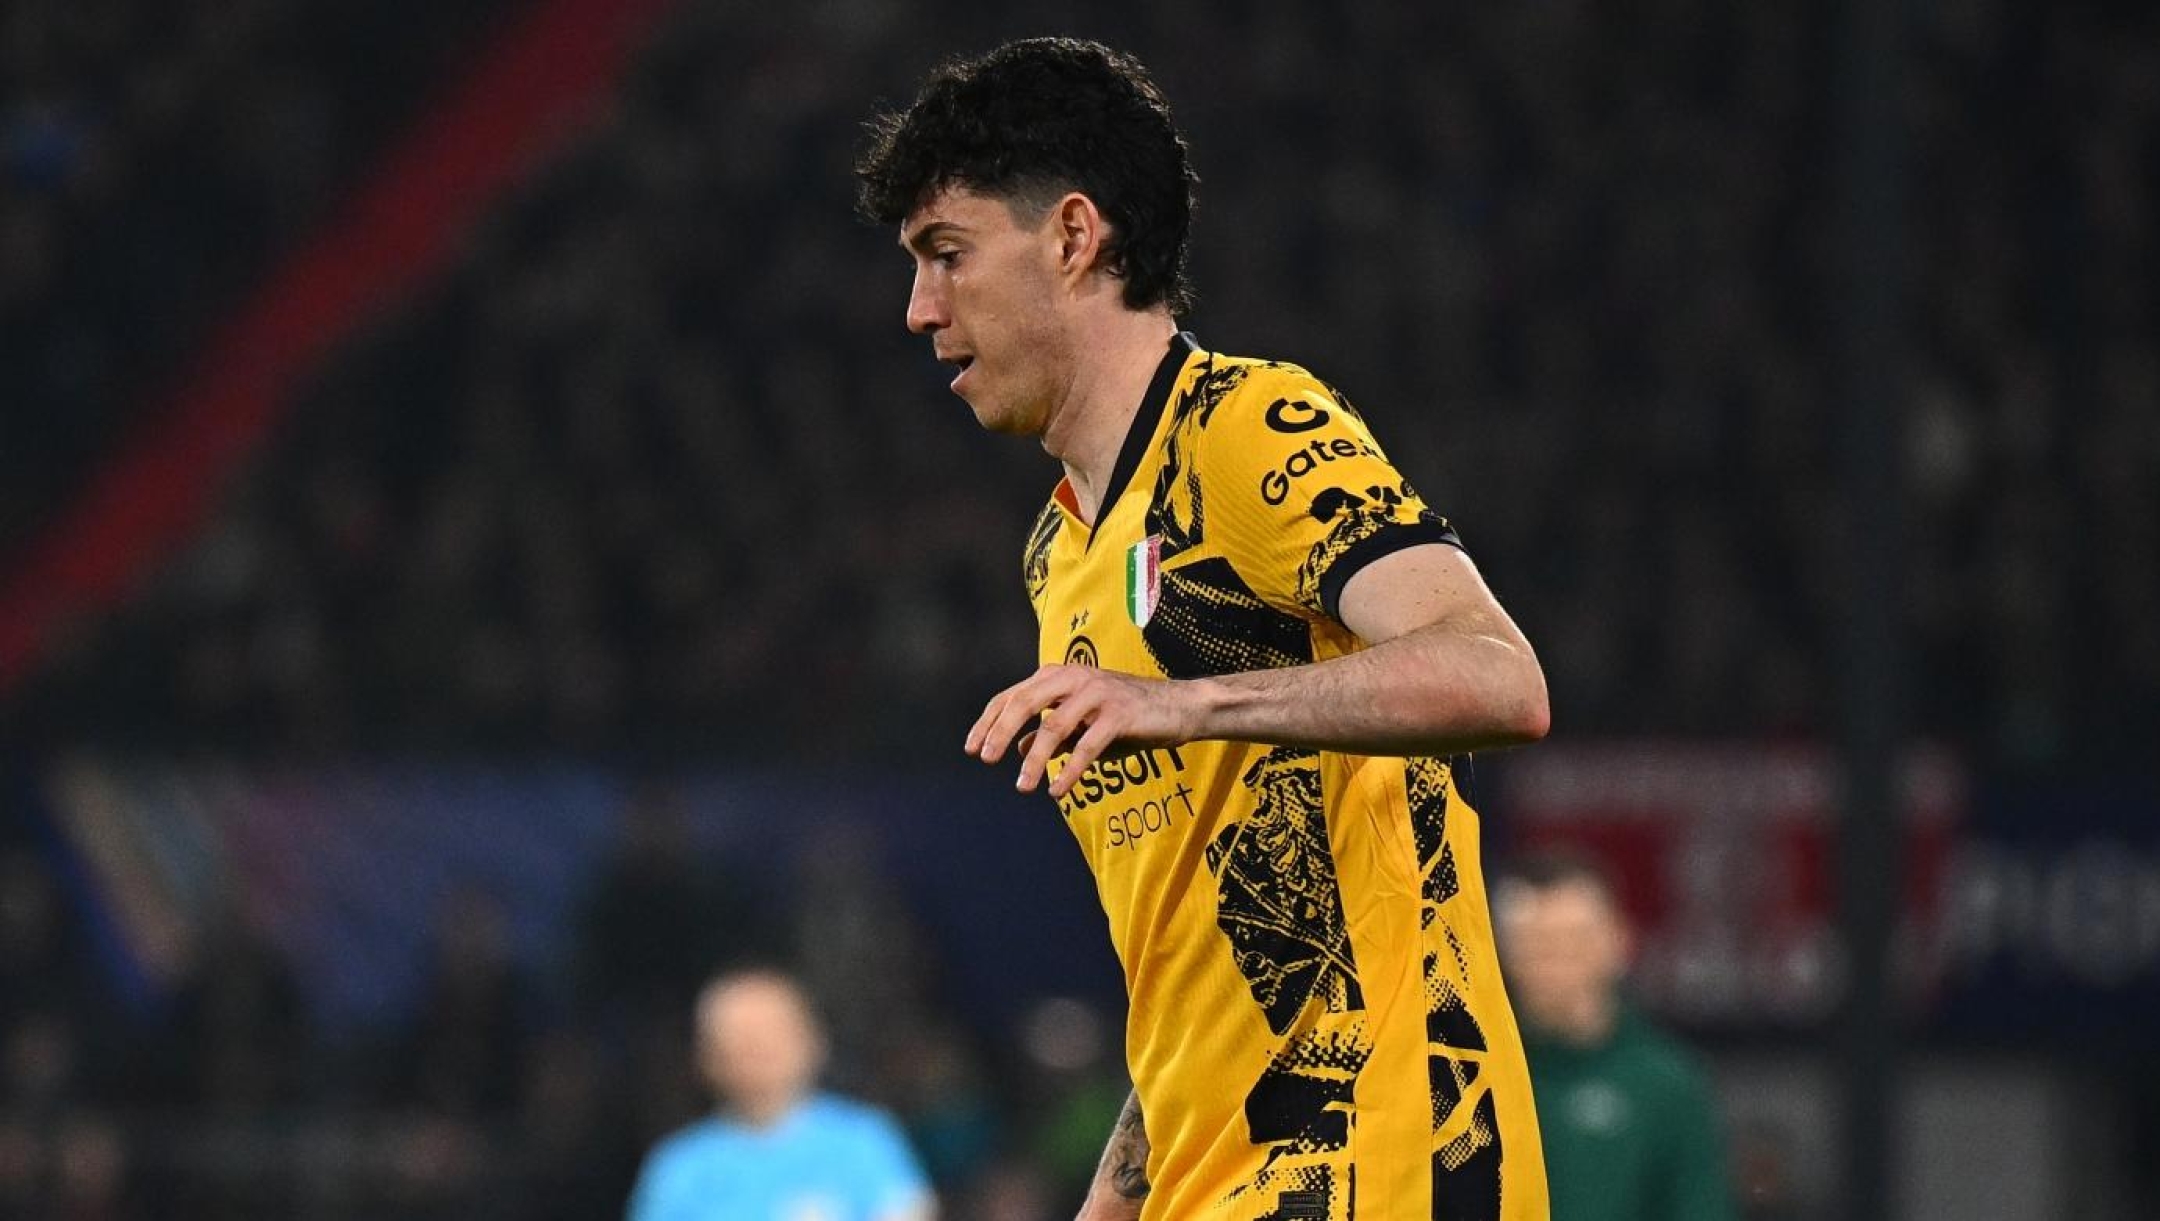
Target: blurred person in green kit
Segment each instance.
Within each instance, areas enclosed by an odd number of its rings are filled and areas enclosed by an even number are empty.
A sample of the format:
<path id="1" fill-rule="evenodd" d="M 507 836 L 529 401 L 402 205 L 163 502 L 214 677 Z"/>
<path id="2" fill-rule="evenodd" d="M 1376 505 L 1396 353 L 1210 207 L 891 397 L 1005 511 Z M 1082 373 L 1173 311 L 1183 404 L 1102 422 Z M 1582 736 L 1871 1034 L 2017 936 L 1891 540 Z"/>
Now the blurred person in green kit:
<path id="1" fill-rule="evenodd" d="M 1621 989 L 1631 958 L 1631 933 L 1609 878 L 1589 857 L 1562 851 L 1544 851 L 1520 858 L 1502 873 L 1492 892 L 1501 963 L 1521 1023 L 1548 1172 L 1552 1221 L 1736 1221 L 1722 1135 L 1705 1075 L 1693 1056 L 1628 1003 Z"/>

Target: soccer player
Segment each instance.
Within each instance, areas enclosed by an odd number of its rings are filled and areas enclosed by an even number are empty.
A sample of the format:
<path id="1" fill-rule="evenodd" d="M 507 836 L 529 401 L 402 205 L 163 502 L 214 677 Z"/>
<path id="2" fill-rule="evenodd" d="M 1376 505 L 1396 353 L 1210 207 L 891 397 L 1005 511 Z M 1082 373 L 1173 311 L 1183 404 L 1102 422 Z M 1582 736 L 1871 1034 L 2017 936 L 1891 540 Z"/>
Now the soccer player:
<path id="1" fill-rule="evenodd" d="M 1494 908 L 1511 988 L 1522 1010 L 1555 1215 L 1568 1221 L 1736 1221 L 1733 1193 L 1710 1089 L 1692 1055 L 1625 1002 L 1621 992 L 1630 957 L 1631 932 L 1608 878 L 1589 857 L 1549 849 L 1511 862 L 1494 882 Z"/>
<path id="2" fill-rule="evenodd" d="M 931 1221 L 935 1204 L 926 1180 L 895 1122 L 879 1110 L 813 1090 L 823 1058 L 823 1039 L 804 993 L 790 977 L 768 971 L 745 971 L 719 977 L 704 990 L 696 1007 L 700 1067 L 721 1102 L 720 1113 L 669 1136 L 647 1157 L 629 1207 L 629 1221 Z"/>
<path id="3" fill-rule="evenodd" d="M 865 215 L 896 227 L 915 270 L 905 322 L 958 371 L 951 387 L 987 429 L 1037 437 L 1065 472 L 1025 545 L 1024 582 L 1039 620 L 1041 669 L 991 698 L 964 747 L 988 764 L 1017 753 L 1020 790 L 1046 786 L 1091 865 L 1130 993 L 1126 1056 L 1135 1087 L 1083 1209 L 1084 1218 L 1525 1221 L 1547 1215 L 1539 1141 L 1519 1038 L 1501 986 L 1481 878 L 1476 817 L 1461 795 L 1449 759 L 1464 752 L 1537 740 L 1549 723 L 1544 678 L 1527 642 L 1494 599 L 1449 527 L 1398 474 L 1345 398 L 1300 367 L 1209 352 L 1177 327 L 1191 300 L 1184 268 L 1195 178 L 1163 97 L 1137 61 L 1092 42 L 1036 38 L 938 69 L 907 110 L 879 118 L 858 169 Z"/>

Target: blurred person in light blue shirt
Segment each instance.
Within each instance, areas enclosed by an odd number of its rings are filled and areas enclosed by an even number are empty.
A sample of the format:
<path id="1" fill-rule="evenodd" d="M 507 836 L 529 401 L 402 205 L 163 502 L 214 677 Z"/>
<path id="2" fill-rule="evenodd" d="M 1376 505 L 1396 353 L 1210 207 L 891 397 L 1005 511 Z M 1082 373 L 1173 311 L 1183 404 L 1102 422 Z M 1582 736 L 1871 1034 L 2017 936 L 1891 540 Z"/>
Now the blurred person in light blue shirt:
<path id="1" fill-rule="evenodd" d="M 630 1203 L 629 1221 L 932 1221 L 936 1206 L 928 1183 L 895 1120 L 878 1109 L 815 1089 L 825 1050 L 823 1036 L 801 986 L 778 972 L 758 970 L 724 975 L 707 986 L 697 1004 L 698 1065 L 721 1103 L 718 1112 L 671 1135 L 656 1146 L 644 1163 Z"/>

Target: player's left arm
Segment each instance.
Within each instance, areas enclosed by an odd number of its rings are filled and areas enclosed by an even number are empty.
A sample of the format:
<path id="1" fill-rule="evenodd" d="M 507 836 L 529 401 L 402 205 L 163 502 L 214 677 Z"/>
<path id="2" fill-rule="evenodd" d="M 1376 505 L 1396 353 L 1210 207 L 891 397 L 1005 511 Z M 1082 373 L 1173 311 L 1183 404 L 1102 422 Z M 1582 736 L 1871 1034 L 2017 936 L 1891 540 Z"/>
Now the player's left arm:
<path id="1" fill-rule="evenodd" d="M 1344 584 L 1339 603 L 1340 621 L 1370 647 L 1339 658 L 1302 666 L 1177 681 L 1149 680 L 1088 667 L 1047 666 L 994 697 L 968 735 L 967 750 L 988 762 L 997 762 L 1039 710 L 1041 726 L 1024 744 L 1018 787 L 1030 792 L 1041 782 L 1051 758 L 1072 751 L 1049 791 L 1059 797 L 1097 758 L 1209 738 L 1381 755 L 1443 755 L 1526 743 L 1545 736 L 1550 718 L 1545 679 L 1530 644 L 1493 595 L 1467 554 L 1455 546 L 1432 542 L 1391 552 L 1362 567 Z"/>

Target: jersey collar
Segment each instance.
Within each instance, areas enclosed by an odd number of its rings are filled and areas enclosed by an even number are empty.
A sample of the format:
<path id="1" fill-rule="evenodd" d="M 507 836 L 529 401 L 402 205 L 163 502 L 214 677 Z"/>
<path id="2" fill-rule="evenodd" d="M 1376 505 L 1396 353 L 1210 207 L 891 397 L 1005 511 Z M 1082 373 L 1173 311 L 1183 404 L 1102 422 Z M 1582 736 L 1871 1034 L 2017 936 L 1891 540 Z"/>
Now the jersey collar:
<path id="1" fill-rule="evenodd" d="M 1199 349 L 1192 333 L 1182 331 L 1173 335 L 1138 410 L 1133 417 L 1099 506 L 1094 526 L 1099 528 L 1119 499 L 1146 454 L 1160 418 L 1178 378 L 1189 357 Z M 1061 480 L 1056 490 L 1057 500 L 1077 520 L 1079 510 L 1068 480 Z M 1096 529 L 1090 529 L 1088 541 L 1091 546 Z M 1147 409 L 1152 403 L 1157 409 L 1153 413 Z"/>

